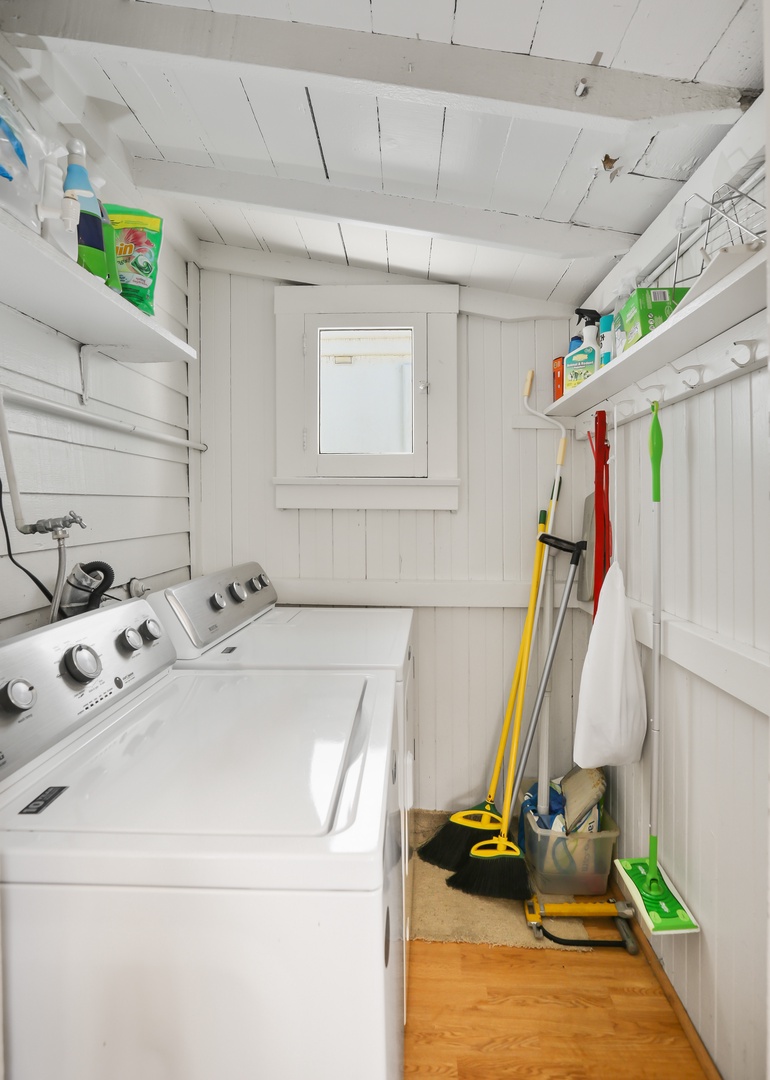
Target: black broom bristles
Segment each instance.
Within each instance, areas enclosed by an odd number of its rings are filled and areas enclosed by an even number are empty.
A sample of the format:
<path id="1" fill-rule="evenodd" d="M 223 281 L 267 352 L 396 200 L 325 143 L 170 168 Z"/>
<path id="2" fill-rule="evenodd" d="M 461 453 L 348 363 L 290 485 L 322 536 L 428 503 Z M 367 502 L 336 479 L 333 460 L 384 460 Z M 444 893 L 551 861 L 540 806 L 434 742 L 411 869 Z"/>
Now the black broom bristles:
<path id="1" fill-rule="evenodd" d="M 418 854 L 423 861 L 445 870 L 458 871 L 468 859 L 471 847 L 478 842 L 490 839 L 499 834 L 499 826 L 493 829 L 485 830 L 467 825 L 458 824 L 450 819 L 428 840 L 418 848 Z"/>
<path id="2" fill-rule="evenodd" d="M 472 895 L 519 900 L 526 900 L 531 898 L 526 862 L 522 854 L 514 855 L 511 851 L 492 856 L 478 856 L 470 855 L 464 865 L 446 881 L 449 886 Z"/>

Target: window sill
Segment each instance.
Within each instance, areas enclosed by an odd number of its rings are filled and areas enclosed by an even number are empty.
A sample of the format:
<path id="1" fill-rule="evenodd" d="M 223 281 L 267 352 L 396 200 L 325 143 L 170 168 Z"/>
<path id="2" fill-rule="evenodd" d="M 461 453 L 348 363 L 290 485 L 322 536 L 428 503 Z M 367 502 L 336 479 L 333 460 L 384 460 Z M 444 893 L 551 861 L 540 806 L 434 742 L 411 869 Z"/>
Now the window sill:
<path id="1" fill-rule="evenodd" d="M 349 478 L 281 478 L 274 478 L 276 505 L 277 509 L 331 509 L 442 510 L 457 511 L 459 504 L 459 479 L 437 480 L 433 479 Z"/>

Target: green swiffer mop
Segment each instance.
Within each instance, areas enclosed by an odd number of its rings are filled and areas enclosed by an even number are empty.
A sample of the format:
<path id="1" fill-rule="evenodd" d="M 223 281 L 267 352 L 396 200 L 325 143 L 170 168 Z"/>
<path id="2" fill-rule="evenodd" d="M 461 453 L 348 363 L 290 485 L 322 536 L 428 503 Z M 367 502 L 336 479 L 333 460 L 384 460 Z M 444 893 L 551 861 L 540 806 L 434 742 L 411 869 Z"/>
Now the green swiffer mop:
<path id="1" fill-rule="evenodd" d="M 667 883 L 658 863 L 658 823 L 660 748 L 660 677 L 661 655 L 661 521 L 660 517 L 661 487 L 660 481 L 663 440 L 658 414 L 659 402 L 653 402 L 649 444 L 652 469 L 652 505 L 654 528 L 653 559 L 652 651 L 653 655 L 653 711 L 650 723 L 651 749 L 651 779 L 649 852 L 646 858 L 616 860 L 615 864 L 621 879 L 621 885 L 636 909 L 643 929 L 651 935 L 698 932 L 699 928 L 682 899 L 673 887 Z"/>

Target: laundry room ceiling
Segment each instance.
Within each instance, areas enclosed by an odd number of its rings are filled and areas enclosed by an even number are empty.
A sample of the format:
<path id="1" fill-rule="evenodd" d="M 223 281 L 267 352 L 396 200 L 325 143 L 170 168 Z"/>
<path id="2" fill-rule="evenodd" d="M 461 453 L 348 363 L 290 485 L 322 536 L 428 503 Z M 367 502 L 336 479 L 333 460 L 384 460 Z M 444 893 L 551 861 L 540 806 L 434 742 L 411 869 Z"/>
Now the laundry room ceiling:
<path id="1" fill-rule="evenodd" d="M 154 199 L 174 208 L 201 240 L 575 304 L 589 294 L 734 124 L 762 87 L 761 14 L 759 0 L 675 3 L 665 0 L 233 0 L 59 0 L 55 3 L 0 2 L 0 29 L 26 59 L 41 94 L 51 91 L 65 104 L 61 122 L 86 139 L 92 154 L 122 158 L 150 207 Z"/>

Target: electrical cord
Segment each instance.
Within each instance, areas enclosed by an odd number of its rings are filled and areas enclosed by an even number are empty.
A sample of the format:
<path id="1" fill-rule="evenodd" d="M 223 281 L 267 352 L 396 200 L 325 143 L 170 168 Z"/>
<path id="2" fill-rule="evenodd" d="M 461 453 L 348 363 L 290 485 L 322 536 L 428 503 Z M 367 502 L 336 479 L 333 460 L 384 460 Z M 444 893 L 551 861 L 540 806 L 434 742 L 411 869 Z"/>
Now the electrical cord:
<path id="1" fill-rule="evenodd" d="M 16 560 L 12 552 L 9 532 L 2 500 L 3 490 L 2 480 L 0 477 L 0 515 L 5 536 L 8 556 L 10 560 L 14 565 L 25 573 L 37 586 L 49 602 L 53 602 L 53 595 L 37 577 L 30 571 Z"/>

